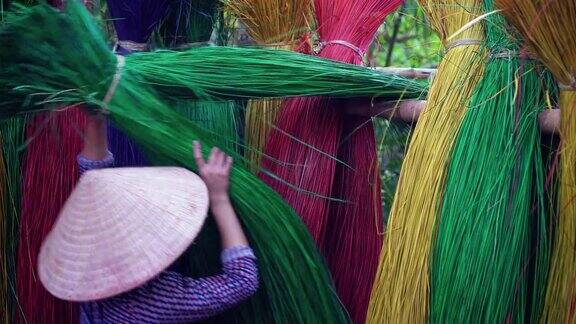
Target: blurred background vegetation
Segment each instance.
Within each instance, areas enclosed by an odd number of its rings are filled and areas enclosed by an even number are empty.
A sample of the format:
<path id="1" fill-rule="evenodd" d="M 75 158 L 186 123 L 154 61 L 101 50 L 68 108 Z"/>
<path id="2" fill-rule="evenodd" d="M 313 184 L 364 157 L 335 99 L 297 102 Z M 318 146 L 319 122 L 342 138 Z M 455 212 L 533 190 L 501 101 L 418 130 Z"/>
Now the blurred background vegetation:
<path id="1" fill-rule="evenodd" d="M 371 66 L 384 67 L 390 66 L 397 67 L 428 68 L 435 68 L 440 60 L 441 43 L 437 35 L 431 30 L 421 9 L 415 0 L 407 0 L 403 6 L 394 14 L 389 16 L 385 23 L 381 28 L 370 54 Z M 406 149 L 408 145 L 413 125 L 395 121 L 390 121 L 380 118 L 375 118 L 374 122 L 377 139 L 380 164 L 382 187 L 382 200 L 385 225 L 392 203 Z"/>
<path id="2" fill-rule="evenodd" d="M 383 67 L 388 66 L 403 67 L 426 68 L 435 68 L 439 61 L 439 51 L 441 47 L 440 41 L 436 34 L 431 30 L 426 22 L 425 16 L 415 0 L 407 0 L 396 13 L 389 16 L 381 29 L 373 47 L 371 56 L 373 65 Z"/>

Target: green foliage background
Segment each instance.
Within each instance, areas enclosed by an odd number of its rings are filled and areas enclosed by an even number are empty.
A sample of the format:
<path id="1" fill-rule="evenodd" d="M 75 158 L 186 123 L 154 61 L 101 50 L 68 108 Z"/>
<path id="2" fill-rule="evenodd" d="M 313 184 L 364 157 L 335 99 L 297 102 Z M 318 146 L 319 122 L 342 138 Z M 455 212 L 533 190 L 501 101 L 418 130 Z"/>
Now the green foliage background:
<path id="1" fill-rule="evenodd" d="M 388 17 L 385 24 L 381 28 L 371 52 L 371 62 L 373 66 L 383 67 L 387 66 L 421 68 L 435 68 L 439 62 L 440 58 L 441 43 L 438 37 L 430 28 L 421 9 L 415 0 L 407 0 L 403 6 L 395 13 Z M 383 222 L 386 224 L 394 196 L 405 152 L 410 139 L 412 125 L 401 122 L 376 118 L 374 122 L 378 146 L 381 173 L 382 187 Z"/>
<path id="2" fill-rule="evenodd" d="M 434 68 L 438 63 L 440 58 L 439 53 L 441 46 L 438 36 L 432 31 L 427 23 L 423 12 L 415 0 L 407 0 L 403 6 L 393 14 L 388 17 L 385 23 L 381 28 L 373 49 L 374 65 L 380 66 L 412 67 L 417 68 Z"/>

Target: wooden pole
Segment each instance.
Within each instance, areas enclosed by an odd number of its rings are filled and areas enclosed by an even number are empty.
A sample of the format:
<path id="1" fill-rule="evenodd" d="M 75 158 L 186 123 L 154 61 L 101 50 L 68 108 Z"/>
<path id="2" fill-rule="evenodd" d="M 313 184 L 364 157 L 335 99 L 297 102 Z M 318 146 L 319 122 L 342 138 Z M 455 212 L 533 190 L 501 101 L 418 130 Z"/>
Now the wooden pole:
<path id="1" fill-rule="evenodd" d="M 420 114 L 425 107 L 426 101 L 411 100 L 395 102 L 379 101 L 377 100 L 371 101 L 367 99 L 350 99 L 347 103 L 344 109 L 347 114 L 359 116 L 372 117 L 377 117 L 401 121 L 409 123 L 413 123 L 417 121 Z M 560 119 L 560 109 L 548 109 L 539 114 L 539 122 L 542 133 L 549 134 L 558 134 Z"/>
<path id="2" fill-rule="evenodd" d="M 436 73 L 436 69 L 418 68 L 408 68 L 386 67 L 376 67 L 375 70 L 384 74 L 391 74 L 400 76 L 411 79 L 430 79 Z"/>

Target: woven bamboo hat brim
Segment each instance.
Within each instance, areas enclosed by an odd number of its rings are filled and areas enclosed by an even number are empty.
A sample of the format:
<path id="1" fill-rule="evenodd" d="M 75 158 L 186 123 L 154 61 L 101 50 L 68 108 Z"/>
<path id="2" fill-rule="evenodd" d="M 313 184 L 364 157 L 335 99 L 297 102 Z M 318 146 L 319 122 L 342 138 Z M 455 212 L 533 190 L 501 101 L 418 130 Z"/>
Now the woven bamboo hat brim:
<path id="1" fill-rule="evenodd" d="M 48 291 L 60 299 L 82 302 L 107 298 L 132 290 L 158 275 L 175 261 L 187 248 L 198 234 L 206 218 L 208 209 L 208 191 L 203 181 L 195 174 L 185 169 L 173 167 L 157 167 L 153 168 L 116 168 L 88 171 L 82 177 L 61 211 L 57 221 L 45 240 L 40 251 L 38 268 L 40 280 Z"/>

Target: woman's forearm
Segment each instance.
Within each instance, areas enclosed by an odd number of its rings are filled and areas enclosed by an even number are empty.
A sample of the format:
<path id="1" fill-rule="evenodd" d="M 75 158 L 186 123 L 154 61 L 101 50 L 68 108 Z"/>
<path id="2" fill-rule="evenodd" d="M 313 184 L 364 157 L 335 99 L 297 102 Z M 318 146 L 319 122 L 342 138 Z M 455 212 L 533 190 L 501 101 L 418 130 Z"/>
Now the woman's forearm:
<path id="1" fill-rule="evenodd" d="M 103 160 L 108 154 L 107 129 L 107 123 L 104 115 L 91 115 L 87 114 L 86 128 L 85 129 L 84 147 L 80 155 L 89 160 Z"/>
<path id="2" fill-rule="evenodd" d="M 221 235 L 223 250 L 237 246 L 248 246 L 248 242 L 228 196 L 229 195 L 223 195 L 219 197 L 211 197 L 210 202 L 212 213 L 215 219 Z"/>

